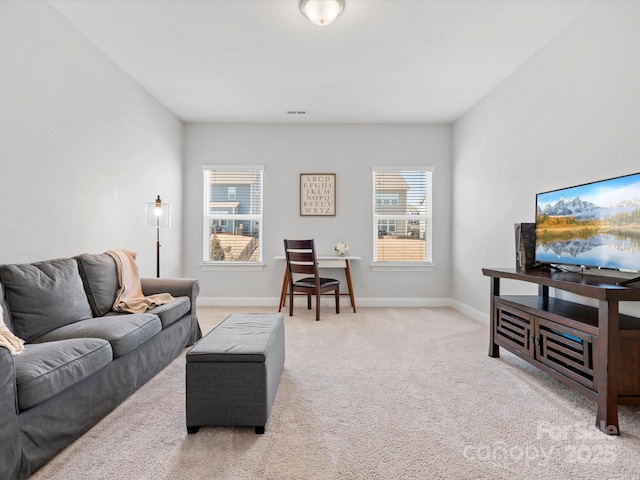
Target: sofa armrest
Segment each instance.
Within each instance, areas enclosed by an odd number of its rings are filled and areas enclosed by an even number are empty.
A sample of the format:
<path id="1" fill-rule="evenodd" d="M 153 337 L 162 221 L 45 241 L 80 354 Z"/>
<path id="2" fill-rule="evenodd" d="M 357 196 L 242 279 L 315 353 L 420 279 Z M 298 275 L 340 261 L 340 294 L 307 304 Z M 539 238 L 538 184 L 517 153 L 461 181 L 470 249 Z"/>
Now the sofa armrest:
<path id="1" fill-rule="evenodd" d="M 2 421 L 0 425 L 0 478 L 5 479 L 9 479 L 18 478 L 21 458 L 20 437 L 20 431 L 18 415 L 15 366 L 14 358 L 7 348 L 0 346 L 0 417 Z"/>
<path id="2" fill-rule="evenodd" d="M 141 278 L 141 284 L 143 292 L 145 296 L 154 294 L 165 293 L 169 293 L 174 296 L 189 296 L 194 302 L 198 295 L 200 287 L 198 279 L 174 278 Z"/>
<path id="3" fill-rule="evenodd" d="M 196 301 L 200 288 L 198 279 L 178 278 L 141 278 L 141 285 L 144 296 L 162 293 L 168 293 L 175 297 L 182 296 L 186 296 L 190 298 L 191 304 L 190 314 L 195 321 L 196 317 Z"/>
<path id="4" fill-rule="evenodd" d="M 188 345 L 195 343 L 202 335 L 197 316 L 196 305 L 196 301 L 200 288 L 198 279 L 176 278 L 141 278 L 141 284 L 144 296 L 161 293 L 168 293 L 175 297 L 182 296 L 187 296 L 191 299 L 190 315 L 192 323 L 192 333 Z"/>

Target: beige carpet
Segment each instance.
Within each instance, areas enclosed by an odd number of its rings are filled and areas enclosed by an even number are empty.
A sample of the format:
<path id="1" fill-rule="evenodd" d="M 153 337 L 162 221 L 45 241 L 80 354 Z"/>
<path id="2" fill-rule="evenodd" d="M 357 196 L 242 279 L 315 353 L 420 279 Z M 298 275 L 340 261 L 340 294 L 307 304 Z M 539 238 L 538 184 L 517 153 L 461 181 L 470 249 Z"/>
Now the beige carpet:
<path id="1" fill-rule="evenodd" d="M 488 358 L 488 327 L 451 309 L 403 308 L 361 308 L 356 315 L 345 309 L 339 316 L 324 307 L 320 323 L 313 320 L 313 313 L 297 307 L 295 317 L 286 317 L 286 365 L 265 435 L 256 435 L 251 428 L 202 428 L 198 434 L 188 435 L 185 428 L 184 354 L 107 417 L 35 474 L 34 479 L 179 479 L 588 479 L 640 479 L 640 413 L 637 408 L 620 407 L 621 436 L 606 436 L 595 429 L 595 404 L 504 351 L 501 359 Z M 206 332 L 232 312 L 272 312 L 272 308 L 256 309 L 201 308 L 198 313 Z"/>

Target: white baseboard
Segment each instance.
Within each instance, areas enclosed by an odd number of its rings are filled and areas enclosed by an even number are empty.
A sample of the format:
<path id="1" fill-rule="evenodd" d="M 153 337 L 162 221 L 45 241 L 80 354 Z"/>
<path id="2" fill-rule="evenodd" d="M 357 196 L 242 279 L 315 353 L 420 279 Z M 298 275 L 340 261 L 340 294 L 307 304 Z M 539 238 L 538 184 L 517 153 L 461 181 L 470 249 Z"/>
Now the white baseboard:
<path id="1" fill-rule="evenodd" d="M 471 307 L 456 300 L 451 299 L 451 303 L 452 302 L 451 306 L 462 313 L 471 317 L 488 325 L 490 321 L 489 314 L 486 312 L 475 309 Z"/>

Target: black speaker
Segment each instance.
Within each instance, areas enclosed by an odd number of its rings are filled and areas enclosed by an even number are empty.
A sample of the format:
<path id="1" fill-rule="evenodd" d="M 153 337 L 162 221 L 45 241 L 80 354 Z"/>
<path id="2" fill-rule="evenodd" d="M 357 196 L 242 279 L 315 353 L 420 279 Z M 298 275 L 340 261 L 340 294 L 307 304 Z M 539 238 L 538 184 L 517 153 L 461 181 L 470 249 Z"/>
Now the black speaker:
<path id="1" fill-rule="evenodd" d="M 535 231 L 536 223 L 514 223 L 515 235 L 515 243 L 516 269 L 519 271 L 525 271 L 533 268 L 535 264 L 535 246 L 536 242 Z"/>

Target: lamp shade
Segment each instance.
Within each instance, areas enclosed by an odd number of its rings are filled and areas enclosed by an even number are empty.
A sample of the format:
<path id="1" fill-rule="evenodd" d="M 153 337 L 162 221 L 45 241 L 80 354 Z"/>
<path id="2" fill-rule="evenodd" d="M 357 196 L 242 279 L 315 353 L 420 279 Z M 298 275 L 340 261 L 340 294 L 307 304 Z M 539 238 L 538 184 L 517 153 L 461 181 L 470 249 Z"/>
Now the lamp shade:
<path id="1" fill-rule="evenodd" d="M 158 227 L 169 228 L 171 224 L 171 205 L 168 203 L 162 203 L 159 195 L 156 200 L 157 201 L 146 203 L 145 224 L 148 227 Z"/>
<path id="2" fill-rule="evenodd" d="M 344 0 L 300 0 L 299 7 L 302 13 L 313 23 L 321 26 L 325 26 L 331 23 L 341 14 L 344 9 L 345 4 Z"/>

